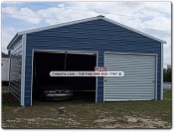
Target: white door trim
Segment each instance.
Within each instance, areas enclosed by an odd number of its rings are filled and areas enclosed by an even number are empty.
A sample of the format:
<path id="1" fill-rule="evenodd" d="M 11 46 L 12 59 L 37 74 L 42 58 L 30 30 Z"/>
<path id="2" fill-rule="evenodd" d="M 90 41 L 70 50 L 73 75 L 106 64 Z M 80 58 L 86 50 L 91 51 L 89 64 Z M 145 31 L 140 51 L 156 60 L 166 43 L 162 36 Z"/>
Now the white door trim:
<path id="1" fill-rule="evenodd" d="M 90 51 L 76 50 L 49 50 L 37 49 L 33 49 L 32 52 L 32 71 L 31 75 L 32 73 L 31 78 L 31 107 L 32 105 L 32 99 L 33 85 L 33 71 L 34 57 L 34 52 L 45 52 L 49 53 L 47 52 L 52 53 L 64 53 L 66 52 L 70 54 L 79 54 L 92 55 L 96 55 L 96 66 L 98 66 L 98 51 Z M 98 79 L 96 76 L 96 86 L 95 90 L 96 88 L 95 95 L 95 103 L 97 103 L 98 99 L 97 101 L 98 95 Z"/>

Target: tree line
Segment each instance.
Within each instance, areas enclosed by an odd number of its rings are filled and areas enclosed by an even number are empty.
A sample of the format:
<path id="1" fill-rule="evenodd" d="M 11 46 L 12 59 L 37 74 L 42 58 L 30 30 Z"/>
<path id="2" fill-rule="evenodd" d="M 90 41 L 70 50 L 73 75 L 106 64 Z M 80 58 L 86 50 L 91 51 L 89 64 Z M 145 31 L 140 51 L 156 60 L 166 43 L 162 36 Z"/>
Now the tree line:
<path id="1" fill-rule="evenodd" d="M 163 78 L 164 82 L 171 82 L 172 78 L 172 71 L 171 67 L 167 67 L 169 68 L 164 69 L 166 68 L 163 69 Z"/>

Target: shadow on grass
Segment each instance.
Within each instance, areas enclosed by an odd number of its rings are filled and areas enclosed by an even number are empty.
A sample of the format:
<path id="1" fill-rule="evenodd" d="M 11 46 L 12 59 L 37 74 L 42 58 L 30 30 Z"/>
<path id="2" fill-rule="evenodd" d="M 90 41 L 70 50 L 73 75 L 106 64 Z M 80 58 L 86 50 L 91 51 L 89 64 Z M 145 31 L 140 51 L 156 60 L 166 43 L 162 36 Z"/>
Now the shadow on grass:
<path id="1" fill-rule="evenodd" d="M 5 92 L 7 93 L 2 93 L 2 106 L 9 106 L 10 107 L 15 106 L 19 106 L 19 101 L 9 92 Z"/>

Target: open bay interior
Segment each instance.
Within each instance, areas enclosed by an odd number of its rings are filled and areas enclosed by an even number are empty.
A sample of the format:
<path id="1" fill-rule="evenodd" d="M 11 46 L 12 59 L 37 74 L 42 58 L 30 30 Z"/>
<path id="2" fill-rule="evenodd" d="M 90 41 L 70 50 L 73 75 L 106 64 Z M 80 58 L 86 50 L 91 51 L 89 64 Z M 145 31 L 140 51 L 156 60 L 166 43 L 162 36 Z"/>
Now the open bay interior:
<path id="1" fill-rule="evenodd" d="M 33 101 L 35 100 L 39 100 L 39 96 L 43 89 L 45 87 L 49 88 L 50 87 L 56 87 L 54 88 L 58 90 L 60 89 L 69 90 L 73 91 L 73 100 L 78 100 L 91 101 L 95 102 L 96 84 L 96 78 L 94 77 L 51 77 L 50 74 L 51 71 L 94 71 L 94 67 L 96 66 L 96 53 L 84 54 L 86 53 L 76 53 L 60 52 L 62 53 L 56 52 L 36 51 L 34 52 L 33 67 Z"/>

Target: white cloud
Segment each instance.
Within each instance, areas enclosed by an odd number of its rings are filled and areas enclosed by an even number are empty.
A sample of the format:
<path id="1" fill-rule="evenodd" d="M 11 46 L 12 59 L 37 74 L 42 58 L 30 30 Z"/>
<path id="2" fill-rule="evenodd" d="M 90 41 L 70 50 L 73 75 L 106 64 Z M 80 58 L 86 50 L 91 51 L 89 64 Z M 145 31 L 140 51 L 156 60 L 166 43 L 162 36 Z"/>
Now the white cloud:
<path id="1" fill-rule="evenodd" d="M 53 8 L 49 8 L 40 10 L 37 12 L 40 16 L 48 18 L 56 18 L 54 19 L 45 19 L 45 22 L 51 25 L 52 24 L 56 24 L 66 22 L 75 21 L 73 20 L 78 20 L 91 17 L 97 16 L 97 13 L 95 12 L 88 12 L 78 13 L 81 11 L 77 10 L 74 10 L 67 7 L 68 8 L 51 7 Z M 64 5 L 60 4 L 62 5 L 57 5 L 63 7 L 64 7 Z"/>
<path id="2" fill-rule="evenodd" d="M 162 17 L 156 17 L 151 20 L 147 21 L 144 22 L 144 28 L 147 28 L 157 30 L 166 31 L 170 32 L 171 28 L 171 19 L 170 18 Z"/>
<path id="3" fill-rule="evenodd" d="M 147 17 L 143 15 L 147 14 L 145 15 L 155 16 L 161 13 L 170 13 L 171 9 L 171 3 L 169 2 L 69 2 L 70 5 L 74 8 L 83 9 L 81 10 L 95 9 L 99 9 L 112 14 L 120 14 L 130 16 L 135 16 L 138 14 L 135 14 L 141 12 L 142 14 L 141 14 L 142 16 L 140 17 Z M 146 14 L 143 14 L 144 12 Z"/>
<path id="4" fill-rule="evenodd" d="M 18 14 L 32 16 L 50 18 L 56 18 L 54 19 L 46 19 L 23 16 L 8 15 L 11 17 L 35 25 L 36 27 L 40 24 L 44 22 L 48 25 L 57 24 L 87 18 L 93 17 L 99 15 L 103 15 L 110 19 L 114 20 L 120 23 L 139 30 L 161 39 L 167 41 L 167 43 L 164 47 L 164 63 L 165 65 L 169 63 L 171 64 L 171 27 L 171 2 L 63 2 L 65 3 L 58 4 L 54 7 L 50 7 L 42 9 L 35 11 L 27 7 L 19 8 L 16 6 L 7 6 L 2 8 L 2 12 L 5 12 L 13 14 Z M 10 39 L 7 36 L 6 39 Z M 3 44 L 6 41 L 4 40 Z M 91 11 L 84 11 L 89 10 Z M 135 17 L 128 17 L 133 16 Z M 41 7 L 43 6 L 38 6 Z"/>
<path id="5" fill-rule="evenodd" d="M 14 6 L 18 5 L 18 6 L 22 4 L 24 2 L 17 1 L 19 2 L 15 1 L 17 2 L 11 1 L 6 1 L 2 2 L 2 5 L 5 6 Z"/>
<path id="6" fill-rule="evenodd" d="M 3 27 L 2 30 L 2 43 L 1 48 L 3 52 L 7 53 L 7 46 L 12 39 L 16 33 L 17 30 L 15 28 L 11 27 Z"/>
<path id="7" fill-rule="evenodd" d="M 41 18 L 36 18 L 39 17 L 35 12 L 28 8 L 24 8 L 18 9 L 15 7 L 5 7 L 3 8 L 2 9 L 2 13 L 8 13 L 5 15 L 10 15 L 8 16 L 16 19 L 21 20 L 22 20 L 29 23 L 34 24 L 39 24 L 40 21 L 41 23 Z M 30 17 L 30 16 L 34 16 L 35 17 Z"/>

